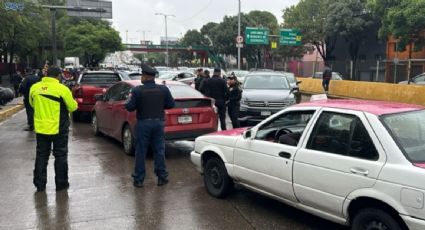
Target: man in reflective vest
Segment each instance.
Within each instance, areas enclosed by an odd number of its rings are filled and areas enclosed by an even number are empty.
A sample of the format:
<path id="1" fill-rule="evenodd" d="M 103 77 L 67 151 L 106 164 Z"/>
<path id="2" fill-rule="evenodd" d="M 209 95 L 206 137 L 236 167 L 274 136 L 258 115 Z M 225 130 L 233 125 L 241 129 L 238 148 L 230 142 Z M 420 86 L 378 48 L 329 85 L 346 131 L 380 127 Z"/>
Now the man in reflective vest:
<path id="1" fill-rule="evenodd" d="M 56 191 L 60 191 L 69 187 L 68 176 L 68 164 L 67 160 L 68 150 L 69 114 L 77 109 L 77 103 L 74 99 L 70 90 L 59 82 L 61 74 L 60 68 L 53 66 L 48 68 L 47 72 L 47 76 L 42 78 L 42 80 L 31 87 L 29 100 L 30 104 L 34 109 L 34 126 L 37 140 L 36 155 L 33 184 L 36 186 L 38 192 L 44 191 L 47 183 L 47 165 L 53 143 L 53 154 L 55 158 L 54 169 L 55 167 L 55 177 Z"/>

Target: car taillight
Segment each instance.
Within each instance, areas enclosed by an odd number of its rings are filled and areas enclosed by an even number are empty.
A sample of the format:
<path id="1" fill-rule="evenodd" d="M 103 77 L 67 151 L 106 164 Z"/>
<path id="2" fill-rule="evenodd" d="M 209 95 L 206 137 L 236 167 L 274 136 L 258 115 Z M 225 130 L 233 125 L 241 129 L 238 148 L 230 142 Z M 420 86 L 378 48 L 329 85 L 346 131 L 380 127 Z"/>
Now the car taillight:
<path id="1" fill-rule="evenodd" d="M 74 98 L 82 98 L 83 96 L 83 88 L 79 87 L 75 92 L 74 96 L 76 97 Z"/>

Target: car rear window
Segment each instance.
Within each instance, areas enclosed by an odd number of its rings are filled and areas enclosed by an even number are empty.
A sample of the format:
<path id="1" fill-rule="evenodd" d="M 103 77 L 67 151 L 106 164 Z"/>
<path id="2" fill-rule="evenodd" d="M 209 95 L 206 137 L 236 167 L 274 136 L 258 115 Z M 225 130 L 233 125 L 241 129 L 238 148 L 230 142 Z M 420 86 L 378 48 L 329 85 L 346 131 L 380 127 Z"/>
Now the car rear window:
<path id="1" fill-rule="evenodd" d="M 204 96 L 199 92 L 191 87 L 187 85 L 168 85 L 169 88 L 172 95 L 174 99 L 179 98 L 203 98 Z"/>
<path id="2" fill-rule="evenodd" d="M 417 111 L 401 113 L 394 114 L 382 116 L 381 120 L 400 148 L 404 153 L 409 160 L 413 163 L 425 163 L 425 110 L 420 110 L 422 111 Z"/>
<path id="3" fill-rule="evenodd" d="M 91 74 L 83 74 L 82 78 L 80 80 L 80 84 L 100 85 L 111 85 L 117 82 L 121 81 L 120 77 L 116 74 L 95 73 L 94 73 L 89 73 Z"/>

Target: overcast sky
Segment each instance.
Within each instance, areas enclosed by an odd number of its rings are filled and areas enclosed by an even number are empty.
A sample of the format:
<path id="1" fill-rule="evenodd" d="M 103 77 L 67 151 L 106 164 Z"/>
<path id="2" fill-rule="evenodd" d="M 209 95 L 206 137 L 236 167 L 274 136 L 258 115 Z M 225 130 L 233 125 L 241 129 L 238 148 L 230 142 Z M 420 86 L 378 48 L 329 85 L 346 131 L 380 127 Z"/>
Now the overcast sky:
<path id="1" fill-rule="evenodd" d="M 146 40 L 153 40 L 155 44 L 158 44 L 161 36 L 165 36 L 165 31 L 164 16 L 155 16 L 155 13 L 173 14 L 177 17 L 169 17 L 168 22 L 168 37 L 182 37 L 188 29 L 199 29 L 205 24 L 209 22 L 220 22 L 225 15 L 236 15 L 238 11 L 238 0 L 112 0 L 113 8 L 113 25 L 120 33 L 124 43 L 128 37 L 128 43 L 138 43 L 143 37 L 143 30 L 145 30 L 145 36 Z M 241 11 L 245 13 L 254 10 L 268 11 L 274 14 L 280 23 L 282 22 L 282 10 L 287 7 L 295 4 L 300 0 L 242 0 Z M 125 35 L 128 30 L 128 36 Z"/>

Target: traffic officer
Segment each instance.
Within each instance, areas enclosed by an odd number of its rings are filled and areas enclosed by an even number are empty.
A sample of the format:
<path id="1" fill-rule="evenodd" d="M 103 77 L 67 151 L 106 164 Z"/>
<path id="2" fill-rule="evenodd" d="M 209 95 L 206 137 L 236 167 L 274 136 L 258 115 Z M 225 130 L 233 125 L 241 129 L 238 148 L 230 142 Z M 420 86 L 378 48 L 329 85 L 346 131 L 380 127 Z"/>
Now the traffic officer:
<path id="1" fill-rule="evenodd" d="M 36 150 L 36 156 L 33 182 L 39 192 L 45 190 L 47 179 L 47 165 L 53 143 L 53 154 L 55 158 L 55 164 L 54 162 L 56 191 L 60 191 L 69 187 L 68 174 L 68 164 L 67 160 L 68 150 L 69 114 L 77 109 L 77 103 L 73 98 L 70 89 L 58 82 L 61 78 L 61 70 L 57 67 L 53 66 L 48 68 L 46 77 L 43 77 L 41 81 L 33 85 L 30 90 L 30 96 L 29 100 L 30 104 L 34 109 L 34 125 L 37 143 Z"/>
<path id="2" fill-rule="evenodd" d="M 221 69 L 219 68 L 215 68 L 213 74 L 213 76 L 207 81 L 205 83 L 206 94 L 207 96 L 215 99 L 215 106 L 217 107 L 220 121 L 221 129 L 222 130 L 226 130 L 226 122 L 225 124 L 226 116 L 226 101 L 228 100 L 229 92 L 226 81 L 220 76 L 221 74 Z"/>
<path id="3" fill-rule="evenodd" d="M 135 155 L 136 160 L 135 165 L 135 170 L 133 175 L 133 185 L 136 187 L 143 187 L 143 184 L 145 176 L 145 158 L 148 147 L 152 144 L 154 151 L 154 169 L 155 173 L 158 178 L 157 185 L 161 186 L 168 183 L 168 173 L 165 162 L 165 137 L 164 124 L 165 114 L 164 110 L 173 108 L 175 103 L 169 89 L 164 85 L 159 85 L 155 83 L 155 76 L 158 72 L 153 68 L 146 65 L 142 64 L 142 75 L 141 80 L 143 84 L 132 89 L 131 93 L 125 105 L 126 109 L 131 112 L 136 111 L 137 121 L 135 129 L 135 136 L 136 140 Z"/>
<path id="4" fill-rule="evenodd" d="M 239 81 L 238 82 L 237 78 L 233 72 L 227 79 L 228 79 L 229 91 L 229 101 L 227 105 L 228 107 L 228 113 L 232 123 L 232 127 L 235 128 L 239 128 L 240 126 L 239 117 L 240 105 L 240 101 L 242 97 L 242 92 Z"/>
<path id="5" fill-rule="evenodd" d="M 33 131 L 34 129 L 34 113 L 33 109 L 30 104 L 29 101 L 30 90 L 32 86 L 36 83 L 40 81 L 40 77 L 34 74 L 32 70 L 31 69 L 27 69 L 23 80 L 19 88 L 19 92 L 23 95 L 24 99 L 24 103 L 26 111 L 28 127 L 23 130 L 28 131 Z"/>

